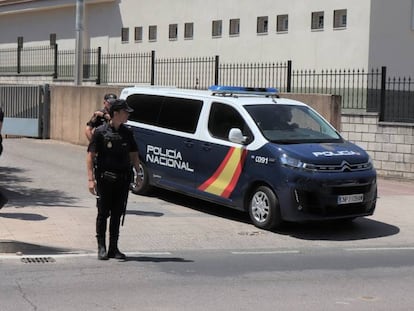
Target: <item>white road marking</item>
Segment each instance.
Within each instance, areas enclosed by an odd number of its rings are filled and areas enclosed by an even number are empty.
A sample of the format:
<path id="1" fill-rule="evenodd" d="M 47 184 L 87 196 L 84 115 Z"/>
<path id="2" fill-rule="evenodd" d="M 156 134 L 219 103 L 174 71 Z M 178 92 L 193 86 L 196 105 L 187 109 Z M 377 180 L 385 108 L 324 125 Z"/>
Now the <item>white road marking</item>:
<path id="1" fill-rule="evenodd" d="M 231 252 L 231 254 L 238 255 L 258 255 L 275 254 L 296 254 L 301 252 L 298 250 L 284 250 L 286 251 L 280 250 L 275 250 L 273 251 L 237 251 Z"/>
<path id="2" fill-rule="evenodd" d="M 365 248 L 347 248 L 344 250 L 352 252 L 353 251 L 390 251 L 409 250 L 414 250 L 414 247 L 369 247 Z"/>
<path id="3" fill-rule="evenodd" d="M 0 255 L 0 259 L 11 259 L 32 258 L 55 258 L 53 259 L 60 258 L 64 258 L 87 257 L 95 257 L 98 255 L 95 253 L 68 253 L 66 254 L 40 254 L 36 255 L 30 254 L 32 255 L 18 254 L 12 254 Z M 171 252 L 124 252 L 126 253 L 128 259 L 128 256 L 160 256 L 171 255 Z"/>

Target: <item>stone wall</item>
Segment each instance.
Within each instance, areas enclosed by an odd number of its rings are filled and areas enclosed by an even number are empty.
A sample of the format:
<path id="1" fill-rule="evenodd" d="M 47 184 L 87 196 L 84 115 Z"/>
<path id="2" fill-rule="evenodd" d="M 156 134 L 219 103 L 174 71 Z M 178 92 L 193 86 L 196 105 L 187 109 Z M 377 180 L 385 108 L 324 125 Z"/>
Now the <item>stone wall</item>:
<path id="1" fill-rule="evenodd" d="M 361 147 L 368 151 L 373 160 L 379 176 L 384 177 L 410 180 L 414 180 L 414 124 L 388 123 L 378 121 L 378 114 L 368 113 L 362 113 L 360 114 L 343 112 L 341 119 L 341 133 L 345 139 L 355 143 Z"/>

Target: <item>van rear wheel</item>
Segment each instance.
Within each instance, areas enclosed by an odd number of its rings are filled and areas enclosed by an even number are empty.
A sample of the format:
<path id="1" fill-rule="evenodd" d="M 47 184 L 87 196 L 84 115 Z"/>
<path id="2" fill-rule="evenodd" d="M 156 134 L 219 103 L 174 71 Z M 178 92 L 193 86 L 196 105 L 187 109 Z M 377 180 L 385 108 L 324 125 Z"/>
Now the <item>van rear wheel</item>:
<path id="1" fill-rule="evenodd" d="M 255 226 L 265 230 L 273 229 L 277 228 L 282 222 L 280 212 L 279 202 L 275 194 L 269 187 L 265 186 L 260 186 L 255 189 L 251 196 L 249 203 L 248 209 L 251 220 Z"/>
<path id="2" fill-rule="evenodd" d="M 132 193 L 140 195 L 144 195 L 148 193 L 151 189 L 152 188 L 149 184 L 149 180 L 147 168 L 143 162 L 140 162 L 139 167 L 139 171 L 137 172 L 134 168 L 134 176 L 133 181 L 131 184 L 130 189 Z M 136 186 L 136 180 L 139 179 L 138 186 Z"/>

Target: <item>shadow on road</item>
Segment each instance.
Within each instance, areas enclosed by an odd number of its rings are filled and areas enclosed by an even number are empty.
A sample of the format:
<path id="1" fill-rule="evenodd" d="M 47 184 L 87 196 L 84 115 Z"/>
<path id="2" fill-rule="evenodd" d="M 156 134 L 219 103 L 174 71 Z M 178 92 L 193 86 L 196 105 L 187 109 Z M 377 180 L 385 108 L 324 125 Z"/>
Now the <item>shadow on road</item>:
<path id="1" fill-rule="evenodd" d="M 47 217 L 38 214 L 28 213 L 6 213 L 2 212 L 1 214 L 0 212 L 0 217 L 14 219 L 22 220 L 27 221 L 42 221 L 47 219 Z"/>
<path id="2" fill-rule="evenodd" d="M 250 223 L 250 220 L 248 214 L 238 210 L 233 209 L 206 201 L 182 194 L 160 188 L 160 189 L 157 188 L 156 194 L 155 191 L 149 195 L 166 202 L 181 206 L 210 215 L 219 217 L 244 223 Z"/>
<path id="3" fill-rule="evenodd" d="M 73 207 L 79 200 L 77 197 L 69 196 L 64 192 L 57 190 L 49 190 L 38 188 L 31 188 L 22 184 L 25 183 L 30 183 L 31 179 L 25 176 L 25 171 L 19 168 L 9 167 L 0 167 L 0 190 L 2 194 L 8 198 L 8 202 L 5 206 L 11 206 L 19 208 L 30 206 L 69 206 Z M 7 189 L 3 188 L 7 185 Z"/>
<path id="4" fill-rule="evenodd" d="M 367 218 L 358 218 L 352 222 L 329 221 L 321 222 L 299 223 L 284 223 L 279 229 L 267 232 L 285 235 L 304 240 L 350 241 L 357 240 L 371 239 L 395 235 L 399 233 L 400 229 L 393 225 Z M 194 198 L 166 190 L 161 189 L 157 189 L 156 197 L 161 200 L 175 204 L 207 214 L 247 224 L 252 224 L 247 213 Z M 251 225 L 253 230 L 255 227 Z"/>
<path id="5" fill-rule="evenodd" d="M 17 241 L 7 240 L 0 240 L 0 253 L 17 253 L 20 255 L 52 255 L 72 253 L 73 252 L 69 249 L 50 247 L 37 244 L 34 244 Z"/>
<path id="6" fill-rule="evenodd" d="M 135 215 L 139 216 L 156 217 L 160 217 L 164 215 L 163 213 L 157 212 L 142 211 L 138 210 L 126 210 L 126 215 Z"/>
<path id="7" fill-rule="evenodd" d="M 371 239 L 390 236 L 398 234 L 400 231 L 399 227 L 367 218 L 359 218 L 351 222 L 331 222 L 299 223 L 287 223 L 283 225 L 281 229 L 273 231 L 276 233 L 286 235 L 300 239 L 307 240 L 347 241 Z"/>

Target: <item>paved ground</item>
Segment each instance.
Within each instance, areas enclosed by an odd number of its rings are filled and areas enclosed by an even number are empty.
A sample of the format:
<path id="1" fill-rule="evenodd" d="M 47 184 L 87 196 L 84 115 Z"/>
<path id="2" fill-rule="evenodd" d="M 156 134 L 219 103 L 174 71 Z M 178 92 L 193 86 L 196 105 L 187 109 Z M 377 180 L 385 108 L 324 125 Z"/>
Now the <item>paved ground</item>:
<path id="1" fill-rule="evenodd" d="M 356 220 L 352 225 L 343 227 L 315 224 L 308 225 L 288 224 L 276 232 L 271 232 L 258 229 L 250 224 L 246 214 L 183 196 L 160 190 L 149 197 L 130 195 L 125 225 L 121 229 L 120 248 L 127 253 L 148 252 L 158 252 L 191 249 L 278 249 L 324 247 L 414 247 L 414 182 L 406 182 L 378 179 L 379 197 L 375 216 Z M 94 198 L 87 191 L 85 163 L 85 147 L 48 140 L 24 139 L 5 139 L 5 151 L 0 160 L 0 190 L 10 198 L 9 202 L 0 212 L 0 256 L 54 254 L 65 253 L 78 254 L 96 254 L 96 242 L 94 236 L 94 225 L 96 213 Z"/>

